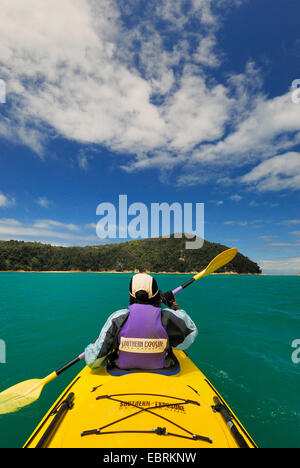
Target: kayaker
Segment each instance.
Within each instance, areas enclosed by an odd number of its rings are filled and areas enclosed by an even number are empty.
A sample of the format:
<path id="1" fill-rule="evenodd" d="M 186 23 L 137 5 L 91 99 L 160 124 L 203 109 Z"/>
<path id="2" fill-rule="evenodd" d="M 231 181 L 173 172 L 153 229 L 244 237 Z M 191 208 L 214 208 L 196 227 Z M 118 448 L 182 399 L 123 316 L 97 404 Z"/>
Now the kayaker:
<path id="1" fill-rule="evenodd" d="M 133 276 L 131 280 L 129 289 L 130 295 L 130 304 L 127 308 L 114 312 L 107 320 L 98 338 L 85 349 L 85 359 L 88 366 L 95 368 L 104 365 L 114 357 L 116 366 L 122 369 L 159 369 L 166 368 L 172 365 L 172 348 L 185 350 L 193 343 L 198 333 L 196 325 L 185 311 L 178 308 L 175 298 L 171 290 L 162 295 L 157 285 L 156 279 L 147 274 L 141 273 Z M 162 309 L 162 303 L 168 307 Z"/>

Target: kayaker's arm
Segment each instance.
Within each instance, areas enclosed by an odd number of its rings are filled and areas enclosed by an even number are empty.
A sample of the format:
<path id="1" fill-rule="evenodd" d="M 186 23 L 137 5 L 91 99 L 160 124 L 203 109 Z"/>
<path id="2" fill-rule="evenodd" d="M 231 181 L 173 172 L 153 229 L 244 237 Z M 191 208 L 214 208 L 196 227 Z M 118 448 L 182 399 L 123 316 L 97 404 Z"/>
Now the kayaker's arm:
<path id="1" fill-rule="evenodd" d="M 86 364 L 93 369 L 101 366 L 106 357 L 112 350 L 117 336 L 121 328 L 125 322 L 129 314 L 129 309 L 122 309 L 110 315 L 102 329 L 100 334 L 96 341 L 87 346 L 85 350 L 85 356 Z"/>
<path id="2" fill-rule="evenodd" d="M 195 324 L 188 314 L 184 310 L 180 309 L 176 310 L 165 308 L 162 312 L 162 324 L 168 333 L 170 346 L 176 349 L 186 350 L 194 341 L 198 334 L 198 330 Z"/>

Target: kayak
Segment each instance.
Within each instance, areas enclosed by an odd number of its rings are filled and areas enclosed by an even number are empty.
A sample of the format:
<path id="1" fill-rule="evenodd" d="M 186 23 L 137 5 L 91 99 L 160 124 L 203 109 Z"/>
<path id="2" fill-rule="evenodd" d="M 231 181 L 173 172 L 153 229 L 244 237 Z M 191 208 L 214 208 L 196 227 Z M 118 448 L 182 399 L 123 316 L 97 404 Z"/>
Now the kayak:
<path id="1" fill-rule="evenodd" d="M 232 411 L 211 383 L 187 355 L 184 351 L 173 350 L 178 366 L 177 370 L 166 375 L 160 371 L 115 372 L 104 367 L 94 370 L 86 366 L 68 386 L 53 405 L 25 444 L 24 448 L 176 448 L 257 448 L 255 443 Z"/>

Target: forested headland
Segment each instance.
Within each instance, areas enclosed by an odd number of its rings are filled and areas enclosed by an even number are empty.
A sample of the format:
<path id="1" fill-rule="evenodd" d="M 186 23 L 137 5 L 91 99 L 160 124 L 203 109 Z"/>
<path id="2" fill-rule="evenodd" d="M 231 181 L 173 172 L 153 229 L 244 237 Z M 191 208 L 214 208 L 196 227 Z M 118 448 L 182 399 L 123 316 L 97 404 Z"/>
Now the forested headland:
<path id="1" fill-rule="evenodd" d="M 13 241 L 0 241 L 0 271 L 80 271 L 85 272 L 112 271 L 121 272 L 125 271 L 140 272 L 178 272 L 182 273 L 197 272 L 205 268 L 214 257 L 229 247 L 219 244 L 206 241 L 201 249 L 195 250 L 185 250 L 185 238 L 176 238 L 172 237 L 168 238 L 144 239 L 115 244 L 109 244 L 97 246 L 77 247 L 59 247 L 35 242 Z M 232 262 L 218 270 L 218 273 L 232 272 L 240 274 L 260 274 L 261 270 L 257 264 L 239 252 Z"/>

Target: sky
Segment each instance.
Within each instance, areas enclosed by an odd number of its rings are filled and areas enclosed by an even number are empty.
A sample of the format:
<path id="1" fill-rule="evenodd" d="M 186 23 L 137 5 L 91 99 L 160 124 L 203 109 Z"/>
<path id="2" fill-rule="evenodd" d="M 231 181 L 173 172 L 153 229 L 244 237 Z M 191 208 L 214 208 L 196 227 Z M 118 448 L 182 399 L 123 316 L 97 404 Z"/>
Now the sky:
<path id="1" fill-rule="evenodd" d="M 121 2 L 117 0 L 0 0 L 1 16 L 0 41 L 0 129 L 0 239 L 36 241 L 58 245 L 95 245 L 119 240 L 102 240 L 96 234 L 98 203 L 108 202 L 118 206 L 119 195 L 127 194 L 129 204 L 138 202 L 150 207 L 152 203 L 205 203 L 205 240 L 239 248 L 240 252 L 258 263 L 265 274 L 300 274 L 300 219 L 299 206 L 300 170 L 300 90 L 292 86 L 300 77 L 300 39 L 297 1 L 290 0 L 146 0 Z"/>

